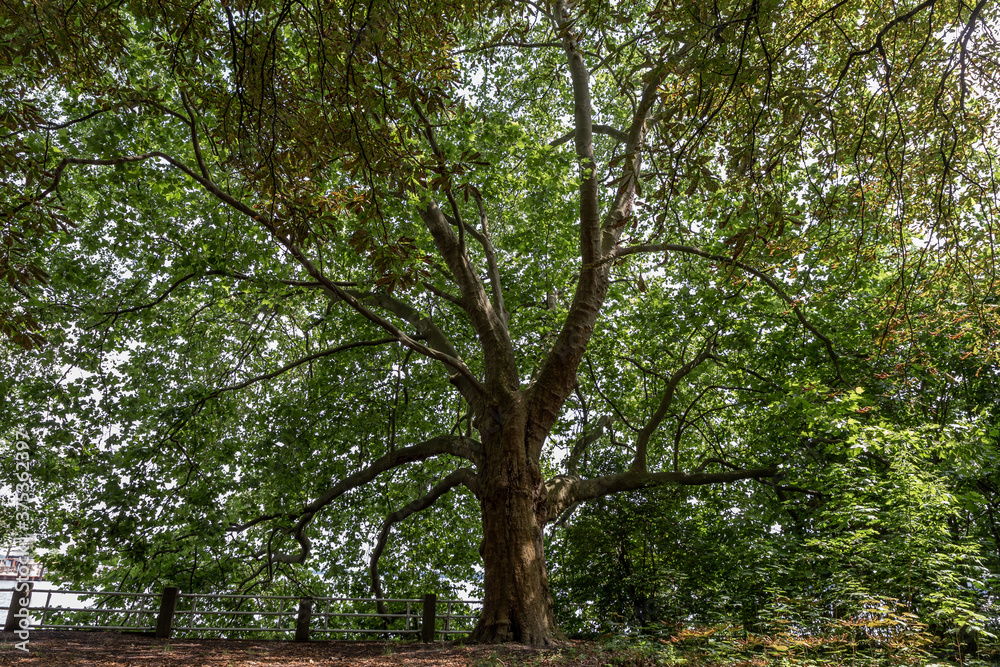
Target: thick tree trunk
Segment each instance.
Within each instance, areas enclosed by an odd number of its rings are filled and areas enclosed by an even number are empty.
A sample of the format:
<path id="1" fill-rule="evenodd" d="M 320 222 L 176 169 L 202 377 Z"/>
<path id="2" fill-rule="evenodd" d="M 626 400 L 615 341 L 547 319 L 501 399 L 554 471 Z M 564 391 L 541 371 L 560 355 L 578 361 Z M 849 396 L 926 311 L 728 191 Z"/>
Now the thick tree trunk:
<path id="1" fill-rule="evenodd" d="M 545 645 L 562 636 L 555 623 L 546 570 L 542 538 L 545 516 L 545 491 L 538 462 L 527 455 L 532 449 L 525 440 L 525 411 L 517 397 L 503 409 L 490 410 L 480 426 L 483 443 L 483 466 L 480 474 L 483 535 L 480 551 L 484 565 L 484 607 L 470 641 L 485 643 L 515 642 L 532 645 Z"/>

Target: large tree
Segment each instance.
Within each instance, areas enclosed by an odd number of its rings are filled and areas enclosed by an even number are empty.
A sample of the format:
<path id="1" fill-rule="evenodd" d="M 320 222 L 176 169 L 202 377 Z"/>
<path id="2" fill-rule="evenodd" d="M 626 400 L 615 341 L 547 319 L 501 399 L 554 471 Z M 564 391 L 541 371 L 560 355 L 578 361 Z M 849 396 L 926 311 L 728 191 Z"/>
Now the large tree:
<path id="1" fill-rule="evenodd" d="M 757 480 L 795 493 L 785 478 L 810 425 L 780 418 L 822 390 L 829 401 L 853 395 L 869 363 L 915 324 L 909 304 L 932 291 L 946 299 L 941 316 L 968 322 L 969 353 L 989 354 L 994 329 L 995 104 L 997 93 L 993 7 L 937 0 L 892 5 L 864 0 L 812 3 L 757 0 L 709 3 L 497 2 L 130 2 L 8 2 L 0 9 L 3 113 L 3 234 L 34 243 L 35 252 L 18 251 L 49 283 L 22 281 L 14 298 L 44 349 L 8 361 L 10 424 L 46 425 L 45 478 L 57 482 L 49 509 L 80 564 L 100 539 L 118 547 L 114 564 L 134 576 L 136 565 L 183 560 L 192 573 L 241 555 L 278 568 L 309 562 L 315 541 L 333 542 L 358 529 L 344 513 L 399 502 L 379 525 L 369 558 L 373 590 L 383 592 L 377 564 L 395 525 L 463 488 L 479 507 L 484 605 L 473 639 L 541 644 L 557 635 L 543 554 L 543 528 L 582 502 L 644 488 Z M 766 413 L 781 437 L 738 432 L 718 415 Z M 773 341 L 784 355 L 754 355 L 761 340 Z"/>

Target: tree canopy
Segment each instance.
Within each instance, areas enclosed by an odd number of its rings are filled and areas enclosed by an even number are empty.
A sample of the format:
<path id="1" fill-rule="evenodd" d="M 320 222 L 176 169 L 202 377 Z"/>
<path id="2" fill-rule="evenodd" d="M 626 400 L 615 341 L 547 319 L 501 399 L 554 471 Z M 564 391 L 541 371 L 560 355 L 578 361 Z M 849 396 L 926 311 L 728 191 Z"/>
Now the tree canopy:
<path id="1" fill-rule="evenodd" d="M 704 486 L 745 511 L 766 496 L 816 553 L 862 529 L 860 507 L 945 484 L 921 465 L 954 462 L 948 489 L 967 489 L 977 517 L 997 507 L 995 418 L 990 412 L 998 333 L 995 245 L 998 76 L 995 9 L 989 3 L 753 0 L 717 2 L 313 2 L 288 0 L 8 3 L 0 9 L 0 157 L 1 327 L 6 336 L 3 427 L 34 433 L 39 510 L 57 569 L 72 581 L 112 581 L 139 588 L 170 582 L 190 588 L 245 587 L 278 580 L 308 588 L 325 582 L 375 593 L 481 578 L 484 607 L 474 639 L 542 644 L 559 635 L 546 566 L 546 525 L 554 526 L 550 548 L 573 538 L 596 544 L 617 494 Z M 927 533 L 927 544 L 949 541 L 954 562 L 979 563 L 998 542 L 992 513 L 976 530 Z M 379 567 L 382 556 L 432 564 L 424 571 Z M 947 525 L 954 503 L 941 501 L 928 511 Z M 897 535 L 905 519 L 892 515 L 883 529 Z"/>

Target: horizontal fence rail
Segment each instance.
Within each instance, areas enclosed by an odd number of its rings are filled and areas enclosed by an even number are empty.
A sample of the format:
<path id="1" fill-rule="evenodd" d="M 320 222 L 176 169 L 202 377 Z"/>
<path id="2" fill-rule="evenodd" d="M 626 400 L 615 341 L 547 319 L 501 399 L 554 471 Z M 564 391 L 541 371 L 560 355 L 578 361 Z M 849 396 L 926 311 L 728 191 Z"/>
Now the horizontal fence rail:
<path id="1" fill-rule="evenodd" d="M 387 599 L 184 593 L 168 586 L 162 594 L 109 591 L 43 590 L 13 593 L 4 629 L 106 630 L 154 633 L 159 638 L 212 636 L 258 638 L 286 638 L 291 635 L 300 642 L 312 636 L 358 639 L 374 636 L 418 637 L 426 642 L 472 632 L 482 604 L 480 600 L 437 600 L 433 593 L 420 598 L 391 598 Z M 56 604 L 53 596 L 75 596 L 85 599 L 90 606 L 82 608 Z"/>

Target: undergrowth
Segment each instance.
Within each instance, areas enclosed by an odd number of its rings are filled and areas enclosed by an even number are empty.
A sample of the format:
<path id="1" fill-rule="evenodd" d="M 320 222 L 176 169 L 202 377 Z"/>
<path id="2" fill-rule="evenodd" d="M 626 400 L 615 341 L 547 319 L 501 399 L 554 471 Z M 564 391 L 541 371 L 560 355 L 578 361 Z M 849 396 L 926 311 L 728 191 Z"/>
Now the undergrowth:
<path id="1" fill-rule="evenodd" d="M 928 632 L 927 627 L 912 617 L 903 616 L 876 624 L 841 623 L 835 632 L 822 636 L 806 636 L 790 631 L 764 635 L 753 634 L 736 625 L 660 628 L 638 637 L 610 636 L 602 638 L 601 645 L 607 656 L 606 665 L 617 667 L 645 667 L 683 665 L 687 667 L 909 667 L 943 667 L 947 666 L 982 667 L 1000 665 L 1000 643 L 979 641 L 972 656 L 968 646 L 957 642 L 951 643 Z"/>
<path id="2" fill-rule="evenodd" d="M 647 629 L 647 633 L 637 636 L 609 634 L 594 642 L 576 643 L 571 647 L 525 655 L 501 650 L 480 656 L 471 664 L 475 667 L 816 667 L 1000 667 L 1000 645 L 995 638 L 980 638 L 974 655 L 970 655 L 968 646 L 933 635 L 914 615 L 890 612 L 862 623 L 857 620 L 835 624 L 824 636 L 807 636 L 790 630 L 766 635 L 746 632 L 741 626 L 727 624 L 710 626 L 670 627 L 664 625 Z"/>

